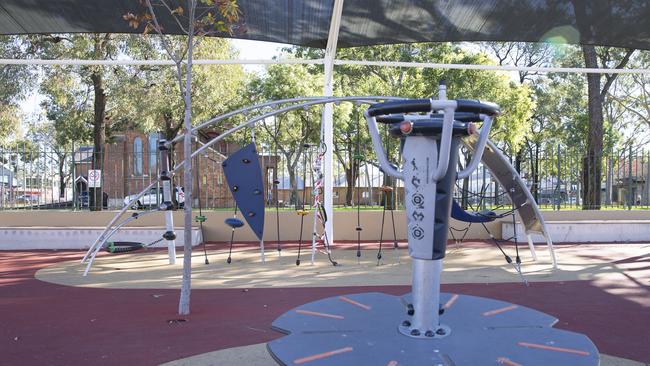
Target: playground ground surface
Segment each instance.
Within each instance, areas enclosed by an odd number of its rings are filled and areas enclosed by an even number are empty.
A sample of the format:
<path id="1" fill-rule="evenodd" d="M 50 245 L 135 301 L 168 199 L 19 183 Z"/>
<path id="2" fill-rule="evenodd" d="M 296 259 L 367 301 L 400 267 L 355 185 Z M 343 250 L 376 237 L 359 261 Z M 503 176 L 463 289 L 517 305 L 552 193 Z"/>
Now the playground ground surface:
<path id="1" fill-rule="evenodd" d="M 169 363 L 175 365 L 275 365 L 263 344 L 281 336 L 270 327 L 274 319 L 293 307 L 328 296 L 374 291 L 398 295 L 409 291 L 410 263 L 405 248 L 395 252 L 390 248 L 383 251 L 382 265 L 376 266 L 377 243 L 364 243 L 360 263 L 356 262 L 356 244 L 344 243 L 334 247 L 333 256 L 342 266 L 332 267 L 323 253 L 318 253 L 315 266 L 310 264 L 310 252 L 303 249 L 302 266 L 295 267 L 297 247 L 286 242 L 280 258 L 275 243 L 267 243 L 267 263 L 260 263 L 259 252 L 253 242 L 235 245 L 232 264 L 226 264 L 227 246 L 223 243 L 212 243 L 207 246 L 210 265 L 205 265 L 201 246 L 194 251 L 191 315 L 180 317 L 177 313 L 182 257 L 180 252 L 176 266 L 168 266 L 165 250 L 150 250 L 122 255 L 101 254 L 88 277 L 82 277 L 83 266 L 78 263 L 84 253 L 79 251 L 12 251 L 0 252 L 0 365 L 107 365 L 126 364 L 148 365 Z M 553 271 L 543 245 L 538 247 L 539 260 L 532 263 L 528 250 L 521 247 L 522 269 L 531 286 L 525 287 L 513 268 L 506 263 L 499 251 L 488 243 L 472 241 L 448 246 L 442 291 L 489 297 L 535 308 L 559 318 L 556 327 L 589 335 L 599 349 L 603 366 L 650 365 L 650 243 L 610 244 L 564 244 L 555 246 L 560 267 Z M 509 244 L 504 250 L 514 256 L 515 248 Z"/>

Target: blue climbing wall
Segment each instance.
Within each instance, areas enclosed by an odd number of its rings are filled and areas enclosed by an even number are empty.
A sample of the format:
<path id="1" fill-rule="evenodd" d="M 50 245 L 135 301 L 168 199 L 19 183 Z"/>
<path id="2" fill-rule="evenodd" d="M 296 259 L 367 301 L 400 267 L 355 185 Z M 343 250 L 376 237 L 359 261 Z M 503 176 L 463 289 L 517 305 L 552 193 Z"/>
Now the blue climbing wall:
<path id="1" fill-rule="evenodd" d="M 259 240 L 262 240 L 264 228 L 264 188 L 261 168 L 259 161 L 255 144 L 251 143 L 229 156 L 222 164 L 224 172 L 229 188 L 242 215 Z"/>

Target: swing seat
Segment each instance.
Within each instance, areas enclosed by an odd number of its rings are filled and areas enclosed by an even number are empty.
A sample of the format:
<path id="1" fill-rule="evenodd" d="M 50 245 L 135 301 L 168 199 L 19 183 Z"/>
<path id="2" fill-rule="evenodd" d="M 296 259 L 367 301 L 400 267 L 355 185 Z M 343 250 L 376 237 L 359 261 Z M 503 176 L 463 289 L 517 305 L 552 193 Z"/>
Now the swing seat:
<path id="1" fill-rule="evenodd" d="M 233 229 L 235 229 L 243 226 L 244 224 L 242 221 L 236 218 L 228 218 L 224 220 L 225 224 L 227 225 Z"/>
<path id="2" fill-rule="evenodd" d="M 470 223 L 484 223 L 491 222 L 500 217 L 496 212 L 489 210 L 484 210 L 477 212 L 471 212 L 463 210 L 459 204 L 453 199 L 452 204 L 451 217 L 457 220 Z"/>
<path id="3" fill-rule="evenodd" d="M 309 211 L 307 210 L 297 210 L 296 213 L 300 216 L 305 216 L 309 214 Z"/>
<path id="4" fill-rule="evenodd" d="M 199 223 L 207 221 L 206 220 L 206 216 L 202 215 L 198 215 L 195 217 L 195 221 Z"/>
<path id="5" fill-rule="evenodd" d="M 134 242 L 125 242 L 119 241 L 121 242 L 108 242 L 107 244 L 106 251 L 110 253 L 115 254 L 130 252 L 134 251 L 139 250 L 145 247 L 144 243 Z"/>

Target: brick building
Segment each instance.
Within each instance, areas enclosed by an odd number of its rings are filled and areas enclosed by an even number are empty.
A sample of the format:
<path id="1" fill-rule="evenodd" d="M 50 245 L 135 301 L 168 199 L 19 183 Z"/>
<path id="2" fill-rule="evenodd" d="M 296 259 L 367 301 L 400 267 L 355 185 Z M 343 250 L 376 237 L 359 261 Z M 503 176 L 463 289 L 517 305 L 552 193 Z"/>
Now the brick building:
<path id="1" fill-rule="evenodd" d="M 159 163 L 157 145 L 161 135 L 157 133 L 146 134 L 135 130 L 129 130 L 113 136 L 110 143 L 105 145 L 102 170 L 102 189 L 105 194 L 109 208 L 122 208 L 125 196 L 139 193 L 152 182 L 157 179 Z M 206 150 L 199 158 L 194 160 L 194 207 L 198 205 L 199 193 L 202 206 L 212 208 L 234 206 L 221 165 L 229 153 L 236 151 L 240 146 L 223 141 L 221 141 Z M 78 149 L 74 155 L 75 181 L 77 196 L 83 195 L 88 189 L 88 173 L 97 157 L 92 147 L 85 146 Z M 276 176 L 275 167 L 277 159 L 271 156 L 260 156 L 260 162 L 267 192 Z M 201 144 L 193 143 L 193 150 L 217 136 L 217 131 L 199 131 L 199 140 Z M 177 143 L 172 152 L 172 165 L 183 160 L 182 143 Z M 177 172 L 174 177 L 174 184 L 182 187 L 182 172 Z"/>

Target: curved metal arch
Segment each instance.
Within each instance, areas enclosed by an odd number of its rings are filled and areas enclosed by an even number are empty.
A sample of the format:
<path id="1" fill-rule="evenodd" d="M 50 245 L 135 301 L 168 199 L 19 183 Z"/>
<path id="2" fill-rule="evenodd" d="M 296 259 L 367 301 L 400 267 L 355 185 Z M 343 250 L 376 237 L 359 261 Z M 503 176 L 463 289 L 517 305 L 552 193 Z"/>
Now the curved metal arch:
<path id="1" fill-rule="evenodd" d="M 244 107 L 237 110 L 225 113 L 203 122 L 199 125 L 195 126 L 191 129 L 191 132 L 194 133 L 201 129 L 211 125 L 220 121 L 224 119 L 229 118 L 238 114 L 243 114 L 253 110 L 283 104 L 298 102 L 308 100 L 318 100 L 324 98 L 323 96 L 317 96 L 313 97 L 298 97 L 278 100 L 265 102 L 255 105 Z M 184 133 L 182 133 L 167 143 L 170 145 L 177 142 L 181 141 L 183 139 Z"/>
<path id="2" fill-rule="evenodd" d="M 365 104 L 370 104 L 380 100 L 400 100 L 406 98 L 398 97 L 374 96 L 366 96 L 362 97 L 356 96 L 351 97 L 319 97 L 320 99 L 300 103 L 285 107 L 254 117 L 239 125 L 230 129 L 206 143 L 191 155 L 192 159 L 217 142 L 230 135 L 249 126 L 268 118 L 294 110 L 309 107 L 314 105 L 321 104 L 344 102 L 355 102 Z M 174 172 L 179 169 L 184 165 L 184 161 L 177 164 L 170 172 Z"/>
<path id="3" fill-rule="evenodd" d="M 192 132 L 209 125 L 224 119 L 253 110 L 266 107 L 307 100 L 306 102 L 300 103 L 285 107 L 254 117 L 239 125 L 230 129 L 209 141 L 195 151 L 191 156 L 193 158 L 200 154 L 208 148 L 226 137 L 238 131 L 268 118 L 294 110 L 320 104 L 347 102 L 353 102 L 365 104 L 369 104 L 383 100 L 399 100 L 406 99 L 402 97 L 380 96 L 353 96 L 349 97 L 302 97 L 262 103 L 257 105 L 244 108 L 218 116 L 201 124 L 193 128 Z M 148 191 L 152 187 L 159 182 L 159 178 L 157 178 L 118 212 L 109 223 L 105 229 L 90 247 L 80 263 L 83 263 L 90 258 L 84 273 L 84 277 L 88 273 L 97 254 L 107 239 L 115 230 L 111 231 L 116 221 L 126 212 L 128 208 Z M 171 174 L 183 167 L 184 161 L 177 164 L 169 173 Z M 179 141 L 185 134 L 181 134 L 171 141 Z"/>
<path id="4" fill-rule="evenodd" d="M 81 263 L 84 263 L 88 258 L 91 253 L 97 245 L 101 242 L 100 248 L 104 244 L 105 240 L 104 237 L 108 231 L 110 231 L 113 225 L 131 206 L 147 192 L 157 184 L 159 183 L 159 177 L 155 180 L 154 180 L 138 194 L 131 199 L 111 220 L 108 224 L 105 229 L 90 247 L 84 257 L 82 258 Z M 93 253 L 93 259 L 96 254 L 96 252 Z M 87 273 L 87 269 L 85 274 Z"/>
<path id="5" fill-rule="evenodd" d="M 90 261 L 84 272 L 84 276 L 86 276 L 96 255 L 101 249 L 108 240 L 114 235 L 123 227 L 130 222 L 138 219 L 143 216 L 162 211 L 158 209 L 147 211 L 141 213 L 135 214 L 125 219 L 113 227 L 112 226 L 122 215 L 123 213 L 115 216 L 111 222 L 110 226 L 105 229 L 95 242 L 89 249 L 83 259 L 81 263 L 83 263 L 91 252 L 92 249 L 95 248 L 90 259 Z M 132 202 L 130 202 L 126 207 L 130 207 Z"/>
<path id="6" fill-rule="evenodd" d="M 520 176 L 514 168 L 496 145 L 488 140 L 482 159 L 482 163 L 489 169 L 492 175 L 504 189 L 512 204 L 523 226 L 528 239 L 528 243 L 532 256 L 536 260 L 534 245 L 530 236 L 533 233 L 542 235 L 546 240 L 553 267 L 557 268 L 557 261 L 550 234 L 540 210 L 527 186 Z M 474 150 L 478 142 L 476 135 L 466 137 L 462 142 L 469 148 Z"/>

